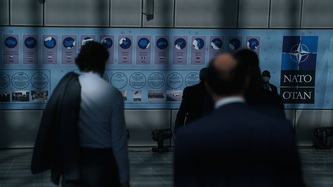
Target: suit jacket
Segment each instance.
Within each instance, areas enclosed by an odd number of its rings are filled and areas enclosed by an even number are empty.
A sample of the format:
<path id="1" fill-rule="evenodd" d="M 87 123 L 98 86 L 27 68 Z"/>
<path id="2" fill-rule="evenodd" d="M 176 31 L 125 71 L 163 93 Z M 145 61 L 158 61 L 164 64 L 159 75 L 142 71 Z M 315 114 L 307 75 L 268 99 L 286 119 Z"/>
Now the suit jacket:
<path id="1" fill-rule="evenodd" d="M 174 161 L 174 181 L 175 187 L 264 187 L 293 187 L 304 186 L 299 156 L 296 147 L 292 126 L 290 122 L 282 118 L 272 118 L 257 112 L 251 107 L 243 103 L 231 103 L 219 108 L 211 114 L 200 119 L 178 130 L 175 144 Z"/>
<path id="2" fill-rule="evenodd" d="M 269 84 L 272 90 L 272 92 L 276 92 L 274 93 L 278 94 L 277 87 L 270 83 Z"/>
<path id="3" fill-rule="evenodd" d="M 72 72 L 65 75 L 60 81 L 56 87 L 45 108 L 41 122 L 36 139 L 31 164 L 31 172 L 34 174 L 43 172 L 50 169 L 51 171 L 51 181 L 58 185 L 61 174 L 67 179 L 79 179 L 79 162 L 78 164 L 79 153 L 78 117 L 79 113 L 81 97 L 80 98 L 81 88 L 77 74 Z"/>
<path id="4" fill-rule="evenodd" d="M 183 98 L 180 106 L 177 115 L 175 123 L 175 128 L 177 128 L 189 123 L 202 116 L 204 111 L 204 105 L 207 94 L 207 92 L 202 81 L 201 83 L 192 86 L 186 87 L 183 92 Z"/>

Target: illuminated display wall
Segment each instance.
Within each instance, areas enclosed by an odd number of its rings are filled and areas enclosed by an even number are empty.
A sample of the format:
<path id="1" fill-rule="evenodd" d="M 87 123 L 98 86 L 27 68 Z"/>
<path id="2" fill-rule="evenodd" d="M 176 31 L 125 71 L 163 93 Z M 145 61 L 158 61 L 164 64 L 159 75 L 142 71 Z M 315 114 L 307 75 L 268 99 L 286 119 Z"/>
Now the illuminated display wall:
<path id="1" fill-rule="evenodd" d="M 123 93 L 126 109 L 143 109 L 147 108 L 166 109 L 178 109 L 181 100 L 184 87 L 199 83 L 198 73 L 201 68 L 206 66 L 209 60 L 221 52 L 233 52 L 245 47 L 253 50 L 259 55 L 261 70 L 270 70 L 272 78 L 270 82 L 278 87 L 281 95 L 284 99 L 286 109 L 333 109 L 333 98 L 330 94 L 333 90 L 333 69 L 331 64 L 333 60 L 333 37 L 333 30 L 280 30 L 228 29 L 224 30 L 212 29 L 181 29 L 99 28 L 56 28 L 22 27 L 0 27 L 1 31 L 0 94 L 0 109 L 42 109 L 61 77 L 69 71 L 79 71 L 73 62 L 80 48 L 86 41 L 93 40 L 99 41 L 108 48 L 110 55 L 104 76 L 105 80 L 119 89 Z"/>

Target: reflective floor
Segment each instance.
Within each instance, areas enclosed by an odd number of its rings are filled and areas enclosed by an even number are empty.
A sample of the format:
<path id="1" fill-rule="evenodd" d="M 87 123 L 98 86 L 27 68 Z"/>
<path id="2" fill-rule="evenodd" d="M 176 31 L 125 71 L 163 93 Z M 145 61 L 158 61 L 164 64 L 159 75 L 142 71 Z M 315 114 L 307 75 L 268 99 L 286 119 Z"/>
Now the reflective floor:
<path id="1" fill-rule="evenodd" d="M 133 187 L 172 187 L 172 152 L 164 153 L 153 153 L 150 148 L 131 148 L 129 153 L 130 163 L 131 185 Z M 0 149 L 0 187 L 52 187 L 56 186 L 49 182 L 50 174 L 47 172 L 42 174 L 32 176 L 29 169 L 31 159 L 32 149 Z M 333 149 L 323 150 L 318 150 L 308 148 L 310 149 L 299 149 L 302 161 L 305 182 L 308 187 L 333 187 Z"/>

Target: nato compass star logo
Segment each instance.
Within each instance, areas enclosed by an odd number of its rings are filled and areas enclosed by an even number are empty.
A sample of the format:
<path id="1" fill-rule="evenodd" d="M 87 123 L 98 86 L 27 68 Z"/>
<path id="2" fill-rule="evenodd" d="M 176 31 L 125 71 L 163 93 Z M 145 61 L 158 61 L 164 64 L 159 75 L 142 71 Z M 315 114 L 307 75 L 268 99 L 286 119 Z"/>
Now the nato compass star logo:
<path id="1" fill-rule="evenodd" d="M 300 42 L 300 43 L 293 46 L 291 50 L 288 54 L 289 54 L 291 59 L 295 62 L 299 64 L 302 62 L 304 62 L 308 57 L 310 53 L 311 55 L 311 53 L 306 45 L 305 45 Z"/>
<path id="2" fill-rule="evenodd" d="M 318 40 L 318 36 L 284 36 L 283 40 L 282 57 L 282 63 L 281 70 L 315 70 L 316 68 L 316 60 L 317 52 Z"/>

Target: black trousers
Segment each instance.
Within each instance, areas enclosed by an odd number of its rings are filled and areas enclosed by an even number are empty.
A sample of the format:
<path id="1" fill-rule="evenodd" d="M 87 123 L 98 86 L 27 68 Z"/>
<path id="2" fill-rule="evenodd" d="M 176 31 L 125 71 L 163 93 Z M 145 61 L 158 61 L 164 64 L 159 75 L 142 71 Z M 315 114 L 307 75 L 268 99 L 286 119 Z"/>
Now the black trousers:
<path id="1" fill-rule="evenodd" d="M 113 154 L 112 149 L 103 149 L 85 148 L 81 148 L 80 157 L 80 180 L 62 180 L 62 186 L 65 187 L 120 187 L 118 168 Z"/>

